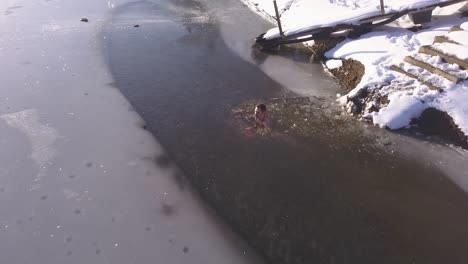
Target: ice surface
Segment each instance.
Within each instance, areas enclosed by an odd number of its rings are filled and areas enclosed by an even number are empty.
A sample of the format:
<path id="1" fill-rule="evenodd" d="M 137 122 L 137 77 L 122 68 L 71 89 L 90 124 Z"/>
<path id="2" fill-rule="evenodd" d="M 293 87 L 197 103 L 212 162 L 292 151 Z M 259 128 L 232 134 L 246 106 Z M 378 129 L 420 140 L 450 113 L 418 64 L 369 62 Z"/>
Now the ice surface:
<path id="1" fill-rule="evenodd" d="M 188 188 L 181 188 L 176 179 L 179 170 L 176 166 L 160 167 L 153 162 L 155 158 L 168 156 L 160 144 L 140 125 L 142 121 L 119 91 L 111 85 L 114 81 L 107 65 L 102 45 L 102 29 L 113 8 L 132 1 L 123 0 L 107 1 L 83 0 L 78 3 L 74 0 L 50 1 L 39 0 L 25 2 L 0 19 L 0 48 L 2 84 L 0 88 L 0 207 L 2 211 L 0 218 L 0 263 L 241 263 L 257 263 L 251 251 L 216 217 L 212 214 Z M 16 5 L 17 1 L 9 0 L 0 2 L 0 11 Z M 173 214 L 165 214 L 163 208 L 171 207 Z M 89 23 L 79 22 L 82 16 L 89 18 Z"/>

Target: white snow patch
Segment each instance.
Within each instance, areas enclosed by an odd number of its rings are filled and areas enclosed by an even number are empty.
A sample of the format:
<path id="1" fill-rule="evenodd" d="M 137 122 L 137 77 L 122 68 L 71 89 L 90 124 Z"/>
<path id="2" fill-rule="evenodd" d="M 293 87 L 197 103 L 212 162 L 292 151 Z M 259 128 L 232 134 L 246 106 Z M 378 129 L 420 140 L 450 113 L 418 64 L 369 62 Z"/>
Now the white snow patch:
<path id="1" fill-rule="evenodd" d="M 394 93 L 389 98 L 390 102 L 388 106 L 373 114 L 374 123 L 378 124 L 382 127 L 387 127 L 391 129 L 397 129 L 405 127 L 409 124 L 412 119 L 418 117 L 428 106 L 427 104 L 423 104 L 420 99 L 412 95 L 407 95 L 403 93 Z"/>
<path id="2" fill-rule="evenodd" d="M 468 43 L 468 32 L 466 31 L 452 31 L 447 34 L 448 39 L 457 43 Z"/>
<path id="3" fill-rule="evenodd" d="M 334 69 L 342 67 L 343 63 L 342 60 L 331 59 L 326 62 L 326 67 L 329 69 Z"/>
<path id="4" fill-rule="evenodd" d="M 465 135 L 468 135 L 468 84 L 466 81 L 462 84 L 448 89 L 434 102 L 434 106 L 439 109 L 448 113 L 452 117 L 454 121 L 459 127 Z"/>

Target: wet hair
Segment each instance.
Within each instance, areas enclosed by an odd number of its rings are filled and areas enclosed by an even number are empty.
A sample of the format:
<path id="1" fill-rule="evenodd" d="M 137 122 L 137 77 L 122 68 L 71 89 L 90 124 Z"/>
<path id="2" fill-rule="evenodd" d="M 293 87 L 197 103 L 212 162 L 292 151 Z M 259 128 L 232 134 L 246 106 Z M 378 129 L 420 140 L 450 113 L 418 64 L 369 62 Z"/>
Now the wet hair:
<path id="1" fill-rule="evenodd" d="M 266 112 L 267 109 L 265 104 L 257 104 L 256 107 L 260 109 L 262 112 Z"/>

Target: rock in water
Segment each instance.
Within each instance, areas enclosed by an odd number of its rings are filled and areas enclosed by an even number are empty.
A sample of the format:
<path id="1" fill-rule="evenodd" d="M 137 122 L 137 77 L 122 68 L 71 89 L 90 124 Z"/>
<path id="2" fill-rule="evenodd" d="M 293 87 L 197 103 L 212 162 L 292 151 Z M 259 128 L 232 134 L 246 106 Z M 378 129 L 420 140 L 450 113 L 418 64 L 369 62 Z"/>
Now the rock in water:
<path id="1" fill-rule="evenodd" d="M 83 18 L 82 17 L 81 22 L 89 22 L 88 18 Z"/>

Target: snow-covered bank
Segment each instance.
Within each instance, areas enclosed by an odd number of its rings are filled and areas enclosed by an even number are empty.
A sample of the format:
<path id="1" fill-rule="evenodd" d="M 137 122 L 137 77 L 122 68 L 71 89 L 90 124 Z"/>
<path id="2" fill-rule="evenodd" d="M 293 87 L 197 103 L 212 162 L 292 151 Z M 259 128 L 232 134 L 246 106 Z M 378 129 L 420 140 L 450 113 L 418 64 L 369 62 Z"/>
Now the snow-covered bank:
<path id="1" fill-rule="evenodd" d="M 462 3 L 440 8 L 434 9 L 432 22 L 424 26 L 421 30 L 414 32 L 407 29 L 414 26 L 408 17 L 404 17 L 386 26 L 378 28 L 371 32 L 363 35 L 356 39 L 347 39 L 325 54 L 331 61 L 325 64 L 329 67 L 336 68 L 336 60 L 355 59 L 364 65 L 365 71 L 360 81 L 353 90 L 341 98 L 342 105 L 353 104 L 350 99 L 362 94 L 362 90 L 367 90 L 364 94 L 374 96 L 366 99 L 362 98 L 362 109 L 361 113 L 364 118 L 371 119 L 374 124 L 393 129 L 408 127 L 412 119 L 417 118 L 426 108 L 436 108 L 449 114 L 464 133 L 468 135 L 468 108 L 464 104 L 468 99 L 468 83 L 464 80 L 468 72 L 453 63 L 445 63 L 439 56 L 429 56 L 425 58 L 429 64 L 436 68 L 451 72 L 460 77 L 461 81 L 455 84 L 443 77 L 431 73 L 423 69 L 404 62 L 406 56 L 420 58 L 427 55 L 417 53 L 421 46 L 432 44 L 436 36 L 445 36 L 450 41 L 456 42 L 461 45 L 450 43 L 436 43 L 431 47 L 450 55 L 454 55 L 465 61 L 467 56 L 464 51 L 468 45 L 468 32 L 464 31 L 449 33 L 449 29 L 454 26 L 463 24 L 462 28 L 468 27 L 464 24 L 468 19 L 460 16 L 459 9 L 466 3 Z M 378 1 L 362 0 L 317 0 L 313 1 L 301 0 L 277 1 L 282 14 L 281 19 L 285 31 L 311 27 L 321 24 L 328 24 L 343 20 L 351 14 L 359 14 L 379 9 Z M 424 1 L 407 1 L 385 0 L 386 10 L 399 10 L 403 8 L 412 8 L 416 5 L 423 6 L 447 1 L 430 0 Z M 271 0 L 246 0 L 252 7 L 274 16 L 273 5 Z M 416 74 L 423 79 L 416 80 L 391 69 L 392 65 L 397 66 L 412 74 Z M 378 104 L 375 99 L 384 97 L 391 103 Z M 442 87 L 443 93 L 429 88 Z M 275 28 L 268 32 L 273 36 Z"/>

